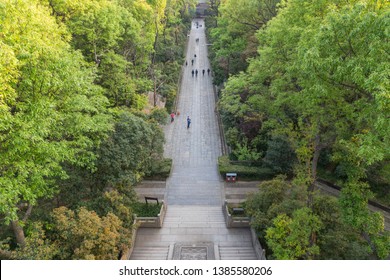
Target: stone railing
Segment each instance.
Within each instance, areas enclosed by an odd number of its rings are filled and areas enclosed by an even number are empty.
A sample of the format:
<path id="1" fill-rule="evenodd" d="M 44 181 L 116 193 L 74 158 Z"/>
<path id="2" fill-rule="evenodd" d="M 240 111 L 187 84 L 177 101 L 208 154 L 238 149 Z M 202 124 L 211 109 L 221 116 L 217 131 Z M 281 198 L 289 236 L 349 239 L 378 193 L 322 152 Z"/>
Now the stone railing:
<path id="1" fill-rule="evenodd" d="M 162 227 L 166 212 L 167 208 L 167 207 L 162 200 L 160 212 L 157 216 L 158 217 L 140 217 L 136 216 L 135 219 L 136 223 L 138 223 L 140 228 L 145 227 L 160 228 Z"/>
<path id="2" fill-rule="evenodd" d="M 262 247 L 260 243 L 256 234 L 255 230 L 251 227 L 251 231 L 252 245 L 255 251 L 257 258 L 257 259 L 262 260 L 266 260 L 266 256 L 265 251 Z"/>
<path id="3" fill-rule="evenodd" d="M 122 254 L 120 260 L 129 260 L 133 251 L 134 246 L 137 233 L 138 228 L 139 226 L 136 221 L 135 219 L 133 225 L 132 230 L 132 234 L 129 246 Z"/>
<path id="4" fill-rule="evenodd" d="M 134 221 L 132 231 L 132 237 L 130 241 L 129 247 L 123 252 L 120 258 L 122 260 L 129 260 L 133 251 L 137 234 L 138 228 L 143 227 L 150 227 L 161 228 L 164 220 L 167 208 L 167 207 L 162 200 L 160 212 L 157 216 L 158 217 L 138 217 L 134 214 Z"/>
<path id="5" fill-rule="evenodd" d="M 235 217 L 233 216 L 229 213 L 228 204 L 226 200 L 223 206 L 223 213 L 225 218 L 226 226 L 229 228 L 237 228 L 241 227 L 250 228 L 252 245 L 258 260 L 266 260 L 265 250 L 262 247 L 259 241 L 255 231 L 250 225 L 251 219 L 250 217 Z"/>
<path id="6" fill-rule="evenodd" d="M 225 218 L 226 226 L 229 228 L 249 227 L 250 227 L 250 220 L 252 220 L 248 217 L 241 217 L 233 216 L 229 213 L 227 200 L 222 207 L 223 213 Z"/>

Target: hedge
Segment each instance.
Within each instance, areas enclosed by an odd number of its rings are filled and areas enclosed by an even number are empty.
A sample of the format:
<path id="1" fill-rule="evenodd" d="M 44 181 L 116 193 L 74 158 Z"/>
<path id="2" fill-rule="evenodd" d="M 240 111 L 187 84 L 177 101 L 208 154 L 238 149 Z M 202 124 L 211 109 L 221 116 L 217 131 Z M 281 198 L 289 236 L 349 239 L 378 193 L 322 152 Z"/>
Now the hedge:
<path id="1" fill-rule="evenodd" d="M 159 204 L 155 203 L 148 203 L 148 204 L 140 202 L 135 202 L 132 206 L 134 214 L 135 214 L 139 217 L 157 217 L 157 216 L 160 212 L 162 204 L 160 202 Z"/>
<path id="2" fill-rule="evenodd" d="M 247 181 L 255 180 L 268 180 L 274 178 L 275 174 L 273 170 L 267 167 L 258 166 L 254 165 L 249 167 L 247 162 L 242 163 L 244 164 L 239 164 L 239 162 L 234 162 L 234 164 L 229 160 L 228 156 L 220 156 L 218 160 L 218 168 L 219 172 L 224 179 L 227 173 L 237 173 L 237 180 L 249 180 Z"/>

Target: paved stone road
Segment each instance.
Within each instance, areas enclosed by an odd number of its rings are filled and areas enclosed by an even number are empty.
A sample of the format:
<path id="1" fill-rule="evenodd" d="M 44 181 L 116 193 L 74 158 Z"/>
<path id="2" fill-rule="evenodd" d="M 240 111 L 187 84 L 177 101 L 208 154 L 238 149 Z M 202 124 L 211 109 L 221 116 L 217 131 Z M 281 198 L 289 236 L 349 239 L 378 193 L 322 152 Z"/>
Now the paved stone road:
<path id="1" fill-rule="evenodd" d="M 195 19 L 192 24 L 186 56 L 188 66 L 183 65 L 183 75 L 180 94 L 177 109 L 180 113 L 173 122 L 166 126 L 164 130 L 166 139 L 165 156 L 173 159 L 173 167 L 171 175 L 166 184 L 165 201 L 168 207 L 162 229 L 143 228 L 139 229 L 131 259 L 202 259 L 206 257 L 205 251 L 208 251 L 207 258 L 254 259 L 255 255 L 252 246 L 250 233 L 249 229 L 228 229 L 225 224 L 222 208 L 224 193 L 223 183 L 217 171 L 217 159 L 221 152 L 219 133 L 215 111 L 215 102 L 211 75 L 207 71 L 210 67 L 207 55 L 207 49 L 204 28 L 204 21 L 200 19 Z M 187 115 L 191 118 L 191 127 L 187 129 Z M 198 70 L 198 75 L 193 77 L 192 70 Z M 190 63 L 193 58 L 195 63 Z"/>
<path id="2" fill-rule="evenodd" d="M 219 143 L 219 133 L 215 111 L 215 103 L 211 75 L 206 72 L 210 67 L 208 59 L 203 20 L 195 20 L 192 25 L 186 56 L 188 66 L 184 66 L 181 89 L 177 109 L 181 113 L 172 124 L 166 127 L 167 144 L 165 148 L 165 156 L 173 159 L 173 172 L 167 182 L 167 190 L 166 200 L 168 205 L 212 205 L 217 206 L 222 205 L 222 185 L 217 169 L 217 160 L 221 150 Z M 187 129 L 187 116 L 191 119 L 191 127 Z M 192 76 L 192 70 L 198 70 L 198 75 Z M 205 69 L 205 75 L 201 71 Z M 195 61 L 192 66 L 191 60 Z"/>

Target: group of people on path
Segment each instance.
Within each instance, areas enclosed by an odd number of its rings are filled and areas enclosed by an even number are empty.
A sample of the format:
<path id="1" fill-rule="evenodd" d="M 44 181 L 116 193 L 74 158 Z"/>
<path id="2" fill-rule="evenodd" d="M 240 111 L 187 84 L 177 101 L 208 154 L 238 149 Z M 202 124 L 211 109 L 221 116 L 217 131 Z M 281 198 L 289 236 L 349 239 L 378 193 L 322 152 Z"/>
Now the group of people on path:
<path id="1" fill-rule="evenodd" d="M 197 78 L 199 71 L 198 73 L 198 69 L 192 69 L 191 74 L 192 72 L 192 77 L 196 76 Z M 187 117 L 187 129 L 189 129 L 191 124 L 191 119 L 188 115 Z M 202 75 L 204 76 L 207 70 L 207 74 L 210 75 L 210 71 L 209 67 L 206 71 L 206 69 L 202 69 Z M 175 117 L 175 113 L 173 112 L 170 114 L 171 118 L 171 123 L 174 122 Z M 196 58 L 197 56 L 195 53 L 193 59 L 191 59 L 191 66 L 193 66 Z M 197 21 L 196 23 L 196 28 L 198 28 L 199 27 L 199 23 Z M 197 38 L 195 39 L 196 43 L 199 43 L 199 38 Z M 188 66 L 188 62 L 186 59 L 185 64 L 185 66 Z M 180 113 L 178 112 L 176 114 L 178 117 Z M 200 25 L 201 28 L 203 26 L 201 25 Z"/>
<path id="2" fill-rule="evenodd" d="M 176 115 L 173 111 L 170 115 L 171 119 L 171 123 L 174 122 L 175 118 L 175 116 L 179 116 L 180 114 L 179 110 L 178 112 L 177 110 Z M 189 116 L 187 116 L 187 129 L 189 129 L 190 128 L 191 120 Z"/>
<path id="3" fill-rule="evenodd" d="M 191 73 L 192 73 L 192 77 L 194 77 L 194 75 L 197 76 L 198 75 L 198 71 L 196 68 L 195 70 L 193 69 Z M 206 71 L 204 68 L 202 71 L 203 76 L 204 76 Z M 208 76 L 210 73 L 210 69 L 207 69 Z"/>
<path id="4" fill-rule="evenodd" d="M 196 78 L 198 74 L 198 70 L 196 69 L 194 69 L 196 70 L 192 69 L 192 77 L 196 76 Z M 194 55 L 194 59 L 191 59 L 191 65 L 193 66 L 196 56 L 197 57 L 195 53 Z M 203 69 L 202 72 L 203 76 L 205 75 L 206 69 Z M 210 70 L 208 67 L 207 72 L 207 74 L 210 75 Z M 186 59 L 185 64 L 187 67 L 188 65 L 188 63 Z"/>

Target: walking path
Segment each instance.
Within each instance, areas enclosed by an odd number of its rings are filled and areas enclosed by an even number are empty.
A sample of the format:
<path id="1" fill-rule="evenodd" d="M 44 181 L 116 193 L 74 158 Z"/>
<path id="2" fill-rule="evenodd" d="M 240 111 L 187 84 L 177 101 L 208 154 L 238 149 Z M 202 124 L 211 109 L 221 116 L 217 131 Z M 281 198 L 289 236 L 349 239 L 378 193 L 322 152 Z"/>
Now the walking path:
<path id="1" fill-rule="evenodd" d="M 165 127 L 166 144 L 165 149 L 165 157 L 173 158 L 173 166 L 171 177 L 167 180 L 164 198 L 167 205 L 167 211 L 162 228 L 139 228 L 137 235 L 134 250 L 130 259 L 256 259 L 249 229 L 242 228 L 232 229 L 226 228 L 222 208 L 224 197 L 224 186 L 217 169 L 217 160 L 221 150 L 215 110 L 215 102 L 212 83 L 212 78 L 207 71 L 210 67 L 208 59 L 203 19 L 195 19 L 192 24 L 186 56 L 188 65 L 184 67 L 180 94 L 177 109 L 180 113 L 173 122 Z M 187 129 L 187 115 L 192 119 L 191 126 Z M 198 70 L 198 75 L 193 77 L 192 70 Z M 190 63 L 194 59 L 193 67 Z"/>

